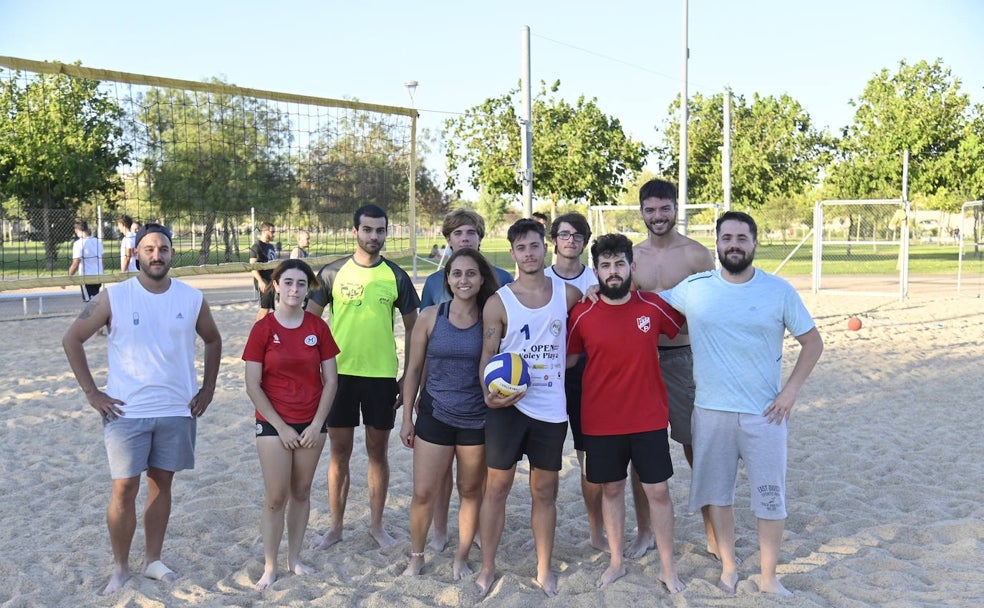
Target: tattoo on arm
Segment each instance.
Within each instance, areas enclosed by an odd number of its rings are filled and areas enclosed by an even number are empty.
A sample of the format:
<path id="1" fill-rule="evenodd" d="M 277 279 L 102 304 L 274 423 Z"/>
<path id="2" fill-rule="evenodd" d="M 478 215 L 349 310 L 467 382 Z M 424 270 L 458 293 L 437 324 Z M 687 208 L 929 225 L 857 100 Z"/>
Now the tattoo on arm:
<path id="1" fill-rule="evenodd" d="M 90 317 L 94 312 L 97 306 L 97 305 L 94 301 L 90 301 L 80 313 L 78 316 L 78 319 L 85 319 Z"/>

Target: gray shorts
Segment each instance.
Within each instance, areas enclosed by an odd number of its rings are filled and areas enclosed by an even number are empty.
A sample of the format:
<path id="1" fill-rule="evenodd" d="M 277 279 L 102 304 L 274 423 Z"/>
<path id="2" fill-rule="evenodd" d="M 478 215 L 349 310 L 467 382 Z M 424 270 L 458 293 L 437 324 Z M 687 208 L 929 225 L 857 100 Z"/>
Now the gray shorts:
<path id="1" fill-rule="evenodd" d="M 735 503 L 735 489 L 739 459 L 744 462 L 750 486 L 751 509 L 758 519 L 781 520 L 787 517 L 785 502 L 785 475 L 787 464 L 788 424 L 770 424 L 766 416 L 713 410 L 696 407 L 693 414 L 694 448 L 694 462 L 689 503 L 689 509 L 695 512 L 705 505 L 729 506 Z"/>
<path id="2" fill-rule="evenodd" d="M 112 479 L 125 479 L 137 477 L 150 467 L 173 472 L 194 468 L 194 455 L 197 420 L 193 417 L 138 418 L 119 417 L 104 424 L 104 439 Z"/>
<path id="3" fill-rule="evenodd" d="M 670 437 L 675 441 L 681 444 L 688 445 L 692 444 L 691 417 L 694 409 L 695 393 L 695 382 L 693 376 L 693 360 L 691 348 L 686 346 L 668 348 L 659 352 L 661 372 L 667 392 L 669 411 Z"/>

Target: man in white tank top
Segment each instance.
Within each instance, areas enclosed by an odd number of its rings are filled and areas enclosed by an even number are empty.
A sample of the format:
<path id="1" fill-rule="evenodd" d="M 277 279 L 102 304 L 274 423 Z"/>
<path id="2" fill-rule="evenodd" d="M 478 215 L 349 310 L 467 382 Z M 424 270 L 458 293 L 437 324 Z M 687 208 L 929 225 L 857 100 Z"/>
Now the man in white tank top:
<path id="1" fill-rule="evenodd" d="M 531 521 L 537 553 L 537 581 L 549 597 L 557 594 L 557 577 L 550 569 L 556 522 L 556 501 L 562 452 L 567 430 L 567 417 L 564 387 L 566 360 L 566 314 L 582 295 L 577 289 L 544 274 L 545 247 L 543 226 L 534 220 L 521 218 L 507 232 L 511 254 L 517 266 L 516 281 L 499 289 L 487 302 L 483 312 L 483 350 L 479 369 L 483 370 L 489 359 L 499 352 L 519 353 L 531 367 L 532 384 L 527 391 L 506 397 L 488 392 L 482 381 L 488 411 L 486 421 L 486 456 L 488 475 L 480 517 L 483 563 L 476 584 L 482 596 L 487 594 L 495 578 L 495 559 L 505 521 L 505 504 L 513 483 L 517 463 L 525 452 L 530 462 L 530 482 L 532 501 Z"/>
<path id="2" fill-rule="evenodd" d="M 193 468 L 196 419 L 203 414 L 213 398 L 221 353 L 221 337 L 201 292 L 167 276 L 172 262 L 171 234 L 164 226 L 149 223 L 138 231 L 135 241 L 140 274 L 97 294 L 68 329 L 62 341 L 70 365 L 88 401 L 101 417 L 113 485 L 107 520 L 114 557 L 114 570 L 103 593 L 107 595 L 120 590 L 129 578 L 129 553 L 137 518 L 135 504 L 143 471 L 147 472 L 147 499 L 144 518 L 146 544 L 143 575 L 167 583 L 179 577 L 161 561 L 162 546 L 171 508 L 171 486 L 175 471 Z M 107 351 L 109 372 L 106 391 L 101 391 L 91 373 L 83 345 L 103 325 L 110 325 Z M 195 368 L 195 336 L 204 340 L 204 379 L 199 390 Z"/>

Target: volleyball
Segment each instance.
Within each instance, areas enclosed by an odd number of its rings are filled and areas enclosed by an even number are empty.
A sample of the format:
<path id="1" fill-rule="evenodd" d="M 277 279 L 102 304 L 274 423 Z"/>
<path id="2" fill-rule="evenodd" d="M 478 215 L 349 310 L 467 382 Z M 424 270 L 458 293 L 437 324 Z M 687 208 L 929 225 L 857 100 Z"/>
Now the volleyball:
<path id="1" fill-rule="evenodd" d="M 497 392 L 504 396 L 508 396 L 518 392 L 525 392 L 531 383 L 530 369 L 523 357 L 516 353 L 505 352 L 496 355 L 490 359 L 484 370 L 484 381 L 490 392 Z"/>

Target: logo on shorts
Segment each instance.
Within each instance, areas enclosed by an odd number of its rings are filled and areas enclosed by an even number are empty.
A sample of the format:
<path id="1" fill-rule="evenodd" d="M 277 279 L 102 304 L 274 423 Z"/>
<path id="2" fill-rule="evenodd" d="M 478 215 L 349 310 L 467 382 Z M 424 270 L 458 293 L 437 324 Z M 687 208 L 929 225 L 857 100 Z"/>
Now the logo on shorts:
<path id="1" fill-rule="evenodd" d="M 317 336 L 312 334 L 305 337 L 304 341 L 305 345 L 310 346 L 315 346 L 317 343 Z"/>
<path id="2" fill-rule="evenodd" d="M 645 333 L 649 332 L 651 328 L 651 320 L 649 316 L 641 316 L 636 319 L 638 328 Z"/>
<path id="3" fill-rule="evenodd" d="M 258 423 L 256 425 L 256 434 L 257 436 L 261 435 L 263 431 L 263 427 L 262 424 Z"/>

